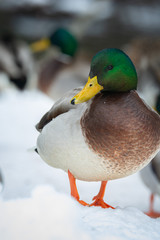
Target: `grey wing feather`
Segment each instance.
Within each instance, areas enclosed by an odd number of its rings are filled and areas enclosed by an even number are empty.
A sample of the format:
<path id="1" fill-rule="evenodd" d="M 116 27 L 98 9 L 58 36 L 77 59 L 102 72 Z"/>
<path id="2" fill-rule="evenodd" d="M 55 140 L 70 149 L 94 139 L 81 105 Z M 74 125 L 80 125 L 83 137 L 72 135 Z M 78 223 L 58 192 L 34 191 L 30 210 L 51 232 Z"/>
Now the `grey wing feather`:
<path id="1" fill-rule="evenodd" d="M 70 109 L 74 109 L 77 108 L 77 105 L 72 105 L 70 102 L 73 97 L 79 92 L 81 91 L 83 87 L 79 87 L 79 88 L 74 89 L 68 92 L 54 104 L 50 110 L 41 118 L 40 122 L 36 125 L 36 129 L 39 131 L 41 131 L 45 125 L 46 125 L 54 118 L 55 118 L 61 114 L 68 112 Z"/>

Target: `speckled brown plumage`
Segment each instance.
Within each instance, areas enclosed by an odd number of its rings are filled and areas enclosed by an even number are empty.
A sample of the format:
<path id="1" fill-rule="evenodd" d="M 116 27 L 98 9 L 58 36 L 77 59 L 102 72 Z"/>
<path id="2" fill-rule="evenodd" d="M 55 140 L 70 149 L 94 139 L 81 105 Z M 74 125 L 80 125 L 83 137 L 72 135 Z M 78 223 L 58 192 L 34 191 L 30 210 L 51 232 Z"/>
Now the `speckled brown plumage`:
<path id="1" fill-rule="evenodd" d="M 101 93 L 96 96 L 95 97 L 89 109 L 85 113 L 81 120 L 81 124 L 82 130 L 89 147 L 103 159 L 103 164 L 112 175 L 111 179 L 128 175 L 140 169 L 149 162 L 149 161 L 155 154 L 160 147 L 160 117 L 155 112 L 148 108 L 135 91 L 131 91 L 126 93 Z"/>

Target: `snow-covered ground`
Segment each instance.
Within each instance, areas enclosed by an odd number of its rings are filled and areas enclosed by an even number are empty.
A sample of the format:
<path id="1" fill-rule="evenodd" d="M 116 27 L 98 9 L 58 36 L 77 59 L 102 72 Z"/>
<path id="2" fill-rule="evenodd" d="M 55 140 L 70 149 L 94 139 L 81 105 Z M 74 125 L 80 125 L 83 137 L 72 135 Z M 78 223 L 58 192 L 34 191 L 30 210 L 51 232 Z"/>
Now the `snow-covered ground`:
<path id="1" fill-rule="evenodd" d="M 0 240 L 65 240 L 79 239 L 90 240 L 136 240 L 160 240 L 160 219 L 151 219 L 142 212 L 147 211 L 149 207 L 149 199 L 150 191 L 145 187 L 140 178 L 138 173 L 123 179 L 110 181 L 106 189 L 105 201 L 115 207 L 115 210 L 109 209 L 102 209 L 99 207 L 84 207 L 80 205 L 70 197 L 70 192 L 67 174 L 60 170 L 52 168 L 42 161 L 40 157 L 33 151 L 27 150 L 35 146 L 38 133 L 35 129 L 34 126 L 46 111 L 52 106 L 53 102 L 48 98 L 37 91 L 27 92 L 20 93 L 14 90 L 9 90 L 0 93 L 0 167 L 4 183 L 4 187 L 0 195 Z M 98 193 L 100 183 L 92 183 L 77 181 L 78 188 L 81 198 L 87 202 L 91 203 L 92 197 Z M 156 197 L 155 206 L 155 210 L 160 210 L 160 198 Z"/>

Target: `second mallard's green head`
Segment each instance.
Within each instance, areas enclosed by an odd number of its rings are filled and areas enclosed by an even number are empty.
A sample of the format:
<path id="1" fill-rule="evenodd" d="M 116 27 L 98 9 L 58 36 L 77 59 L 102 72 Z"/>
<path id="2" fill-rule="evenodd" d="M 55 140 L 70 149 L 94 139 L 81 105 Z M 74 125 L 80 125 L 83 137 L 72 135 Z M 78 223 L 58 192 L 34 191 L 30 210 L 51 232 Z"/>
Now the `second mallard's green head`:
<path id="1" fill-rule="evenodd" d="M 118 49 L 112 48 L 108 48 L 110 49 L 105 49 L 97 53 L 93 58 L 91 62 L 91 67 L 89 75 L 88 81 L 83 90 L 72 99 L 71 102 L 73 104 L 77 104 L 88 100 L 95 95 L 100 91 L 121 92 L 126 92 L 137 88 L 137 75 L 136 70 L 132 62 L 128 56 L 122 51 Z"/>
<path id="2" fill-rule="evenodd" d="M 78 45 L 78 43 L 75 37 L 66 29 L 62 28 L 58 28 L 55 32 L 51 34 L 50 38 L 49 38 L 52 45 L 55 45 L 59 47 L 62 53 L 63 53 L 71 57 L 74 57 L 77 51 Z"/>
<path id="3" fill-rule="evenodd" d="M 71 58 L 74 57 L 77 51 L 78 47 L 78 42 L 73 34 L 68 30 L 64 28 L 57 28 L 49 37 L 45 38 L 42 38 L 42 39 L 31 44 L 31 48 L 33 52 L 39 52 L 43 51 L 47 49 L 51 46 L 56 46 L 59 48 L 60 52 L 67 55 L 71 57 Z"/>

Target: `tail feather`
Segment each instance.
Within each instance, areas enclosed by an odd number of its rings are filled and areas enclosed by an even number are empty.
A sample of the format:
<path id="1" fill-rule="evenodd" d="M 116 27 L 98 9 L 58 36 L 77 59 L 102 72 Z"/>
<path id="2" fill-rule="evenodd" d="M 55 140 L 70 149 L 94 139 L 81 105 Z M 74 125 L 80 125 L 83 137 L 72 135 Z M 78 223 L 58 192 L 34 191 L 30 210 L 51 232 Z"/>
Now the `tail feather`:
<path id="1" fill-rule="evenodd" d="M 34 147 L 28 149 L 27 151 L 30 152 L 35 152 L 39 154 L 37 149 L 35 145 Z"/>
<path id="2" fill-rule="evenodd" d="M 37 154 L 39 154 L 37 148 L 34 149 Z"/>

